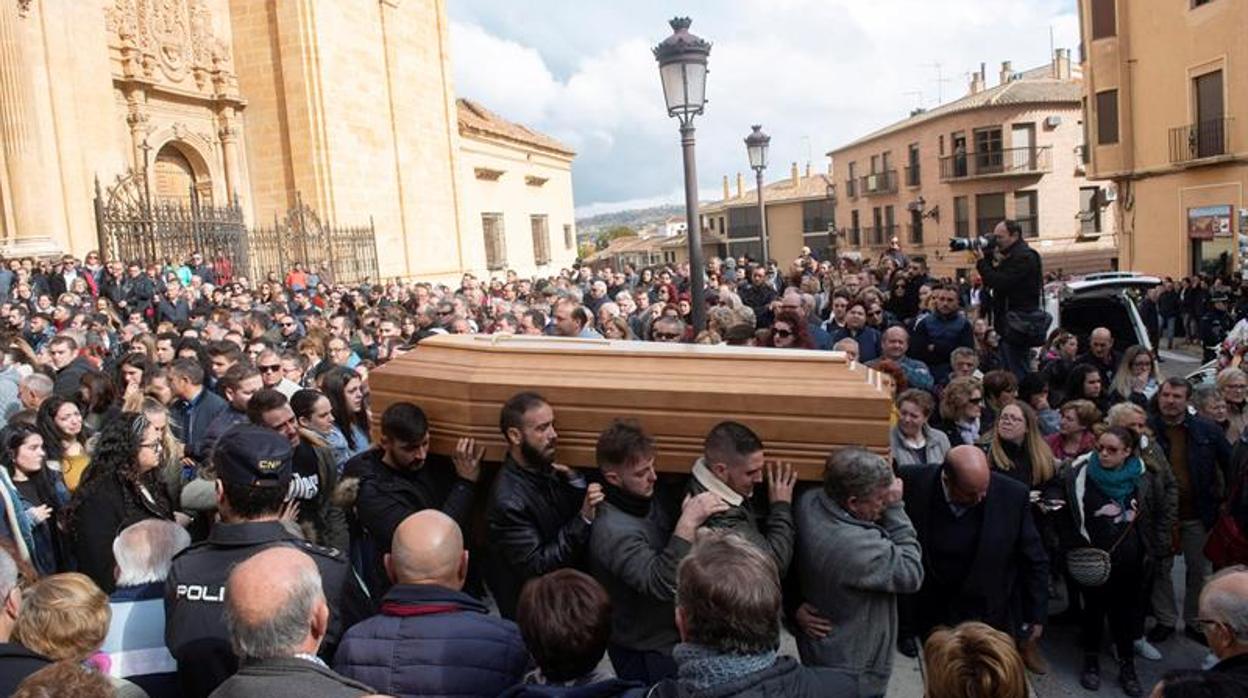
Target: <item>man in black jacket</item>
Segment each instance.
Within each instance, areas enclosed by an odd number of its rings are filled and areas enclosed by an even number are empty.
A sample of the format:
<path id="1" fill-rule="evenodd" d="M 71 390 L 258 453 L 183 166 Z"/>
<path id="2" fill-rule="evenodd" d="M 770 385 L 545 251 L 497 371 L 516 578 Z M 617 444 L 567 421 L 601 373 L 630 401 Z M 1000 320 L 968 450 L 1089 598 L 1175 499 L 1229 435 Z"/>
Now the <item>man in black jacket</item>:
<path id="1" fill-rule="evenodd" d="M 778 298 L 775 286 L 769 283 L 766 268 L 760 265 L 751 268 L 748 282 L 742 285 L 739 295 L 743 303 L 751 308 L 755 313 L 756 326 L 760 328 L 769 327 L 772 323 L 774 314 L 770 304 Z"/>
<path id="2" fill-rule="evenodd" d="M 1028 668 L 1043 669 L 1044 662 L 1035 643 L 1041 636 L 1047 615 L 1049 562 L 1030 510 L 1028 488 L 1019 481 L 990 470 L 985 453 L 975 446 L 960 446 L 950 450 L 943 465 L 906 467 L 900 469 L 906 510 L 917 531 L 923 555 L 924 579 L 922 587 L 909 604 L 916 630 L 922 638 L 938 625 L 953 626 L 968 620 L 980 620 L 1018 639 Z"/>
<path id="3" fill-rule="evenodd" d="M 553 409 L 545 399 L 536 393 L 526 392 L 515 395 L 504 404 L 500 416 L 500 429 L 508 445 L 508 451 L 502 468 L 496 479 L 487 508 L 489 551 L 487 582 L 504 617 L 513 619 L 520 591 L 526 581 L 561 567 L 580 567 L 598 504 L 605 498 L 601 486 L 595 483 L 587 486 L 584 477 L 567 466 L 555 464 L 557 440 Z"/>
<path id="4" fill-rule="evenodd" d="M 217 417 L 228 409 L 227 402 L 204 386 L 204 371 L 197 360 L 185 358 L 174 360 L 169 369 L 169 385 L 177 401 L 171 411 L 176 434 L 186 446 L 186 458 L 194 462 L 200 462 L 208 456 L 204 449 L 207 441 L 208 428 Z"/>
<path id="5" fill-rule="evenodd" d="M 980 249 L 973 250 L 977 260 L 976 268 L 992 296 L 992 323 L 1001 338 L 1001 351 L 1005 367 L 1019 379 L 1029 370 L 1030 347 L 1017 343 L 1011 333 L 1007 331 L 1007 314 L 1011 311 L 1032 311 L 1040 308 L 1043 280 L 1042 264 L 1039 254 L 1024 241 L 1022 227 L 1015 221 L 1007 219 L 998 223 L 992 234 L 996 241 L 995 250 L 990 258 Z"/>
<path id="6" fill-rule="evenodd" d="M 608 650 L 617 677 L 650 685 L 676 674 L 676 666 L 670 652 L 680 639 L 672 616 L 677 564 L 690 552 L 697 530 L 709 516 L 728 510 L 729 505 L 711 491 L 685 500 L 678 520 L 674 521 L 654 499 L 657 477 L 654 469 L 655 447 L 653 439 L 634 422 L 615 421 L 599 435 L 595 455 L 603 476 L 605 497 L 592 528 L 589 546 L 589 564 L 592 575 L 603 585 L 612 600 L 612 630 Z"/>
<path id="7" fill-rule="evenodd" d="M 466 534 L 470 529 L 470 513 L 484 449 L 476 447 L 473 439 L 461 439 L 454 460 L 454 473 L 427 461 L 430 439 L 427 417 L 417 405 L 407 402 L 398 402 L 389 406 L 382 415 L 380 445 L 356 456 L 344 469 L 360 475 L 359 492 L 356 501 L 356 516 L 373 538 L 381 553 L 388 553 L 395 530 L 409 515 L 428 509 L 437 509 L 451 517 Z"/>
<path id="8" fill-rule="evenodd" d="M 57 396 L 68 399 L 78 399 L 82 377 L 96 371 L 89 361 L 78 353 L 79 348 L 75 339 L 67 335 L 56 335 L 49 342 L 49 356 L 56 373 L 54 385 L 54 392 Z"/>

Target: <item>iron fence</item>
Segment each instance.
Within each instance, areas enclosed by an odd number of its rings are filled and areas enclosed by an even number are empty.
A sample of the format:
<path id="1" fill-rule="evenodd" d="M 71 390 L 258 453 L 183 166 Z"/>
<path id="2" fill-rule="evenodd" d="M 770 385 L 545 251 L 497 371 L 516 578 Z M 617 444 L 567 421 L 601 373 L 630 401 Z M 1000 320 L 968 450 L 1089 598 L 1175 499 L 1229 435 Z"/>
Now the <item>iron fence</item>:
<path id="1" fill-rule="evenodd" d="M 220 207 L 203 204 L 192 186 L 189 201 L 154 201 L 143 170 L 133 170 L 118 178 L 115 184 L 104 191 L 96 180 L 95 209 L 100 253 L 107 259 L 176 265 L 196 250 L 212 263 L 219 281 L 226 282 L 242 274 L 256 281 L 273 275 L 280 279 L 297 261 L 309 269 L 327 263 L 334 282 L 350 284 L 379 281 L 375 229 L 371 217 L 367 226 L 342 226 L 326 223 L 296 194 L 295 205 L 284 218 L 275 217 L 271 227 L 247 227 L 238 199 Z"/>

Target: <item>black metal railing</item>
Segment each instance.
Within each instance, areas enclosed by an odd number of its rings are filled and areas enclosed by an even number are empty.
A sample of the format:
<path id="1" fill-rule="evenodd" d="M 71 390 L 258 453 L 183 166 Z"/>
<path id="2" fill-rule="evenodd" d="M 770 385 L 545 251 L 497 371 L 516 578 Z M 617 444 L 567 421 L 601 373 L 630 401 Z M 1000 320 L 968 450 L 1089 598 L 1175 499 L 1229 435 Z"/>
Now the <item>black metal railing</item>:
<path id="1" fill-rule="evenodd" d="M 883 246 L 889 243 L 892 238 L 896 236 L 897 225 L 883 225 L 876 227 L 877 226 L 866 227 L 862 229 L 862 245 L 869 246 Z"/>
<path id="2" fill-rule="evenodd" d="M 1185 126 L 1170 129 L 1170 155 L 1172 164 L 1228 154 L 1230 150 L 1229 138 L 1233 119 L 1229 117 L 1208 120 Z"/>
<path id="3" fill-rule="evenodd" d="M 95 209 L 99 250 L 106 259 L 152 263 L 179 263 L 196 250 L 213 265 L 219 284 L 244 275 L 257 282 L 272 273 L 282 279 L 295 262 L 302 262 L 307 269 L 328 261 L 335 282 L 347 283 L 379 280 L 375 231 L 371 218 L 367 226 L 340 226 L 323 223 L 296 193 L 296 204 L 282 220 L 275 217 L 273 227 L 247 228 L 238 198 L 220 208 L 203 203 L 193 187 L 187 200 L 154 201 L 143 170 L 130 170 L 105 191 L 96 181 Z"/>
<path id="4" fill-rule="evenodd" d="M 885 170 L 885 171 L 874 173 L 864 176 L 859 179 L 859 184 L 864 195 L 869 196 L 880 194 L 896 193 L 898 189 L 897 184 L 897 174 L 896 170 Z"/>
<path id="5" fill-rule="evenodd" d="M 920 186 L 921 180 L 921 170 L 919 164 L 913 164 L 904 168 L 906 186 L 911 187 L 915 187 Z"/>
<path id="6" fill-rule="evenodd" d="M 1015 176 L 1045 173 L 1051 170 L 1051 146 L 1030 148 L 1015 148 L 956 154 L 940 158 L 940 177 L 941 181 L 987 177 Z"/>

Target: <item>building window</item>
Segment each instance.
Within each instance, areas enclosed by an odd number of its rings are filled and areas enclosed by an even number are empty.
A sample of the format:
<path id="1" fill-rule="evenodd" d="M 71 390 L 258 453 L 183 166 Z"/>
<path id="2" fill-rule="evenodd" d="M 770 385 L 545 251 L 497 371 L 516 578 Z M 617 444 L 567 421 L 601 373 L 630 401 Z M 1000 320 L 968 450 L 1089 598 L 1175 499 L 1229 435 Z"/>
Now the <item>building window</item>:
<path id="1" fill-rule="evenodd" d="M 1108 90 L 1096 93 L 1097 131 L 1099 145 L 1116 144 L 1119 140 L 1118 109 L 1118 90 Z"/>
<path id="2" fill-rule="evenodd" d="M 758 208 L 754 206 L 732 208 L 728 210 L 728 237 L 732 239 L 746 239 L 750 238 L 761 239 Z"/>
<path id="3" fill-rule="evenodd" d="M 1227 153 L 1227 125 L 1225 117 L 1223 81 L 1223 71 L 1218 70 L 1193 78 L 1193 88 L 1196 105 L 1197 122 L 1194 134 L 1189 133 L 1189 141 L 1194 140 L 1196 145 L 1194 150 L 1197 157 L 1211 157 Z"/>
<path id="4" fill-rule="evenodd" d="M 483 213 L 482 222 L 486 255 L 486 265 L 489 270 L 498 270 L 507 267 L 506 252 L 506 245 L 503 214 L 499 213 Z"/>
<path id="5" fill-rule="evenodd" d="M 911 220 L 909 228 L 909 243 L 916 245 L 923 245 L 923 215 L 921 211 L 917 210 L 911 210 L 910 213 Z"/>
<path id="6" fill-rule="evenodd" d="M 916 187 L 920 185 L 921 179 L 919 145 L 916 143 L 908 146 L 908 164 L 906 168 L 906 185 L 912 187 Z"/>
<path id="7" fill-rule="evenodd" d="M 565 249 L 575 249 L 575 238 L 573 232 L 573 227 L 569 224 L 565 224 L 563 227 Z"/>
<path id="8" fill-rule="evenodd" d="M 975 160 L 977 172 L 981 174 L 999 173 L 1003 171 L 1003 161 L 1002 157 L 1003 145 L 1002 130 L 1000 126 L 974 130 L 975 146 Z"/>
<path id="9" fill-rule="evenodd" d="M 1100 199 L 1100 187 L 1081 187 L 1080 192 L 1080 211 L 1079 216 L 1081 223 L 1080 235 L 1089 236 L 1102 232 L 1102 227 L 1099 201 Z"/>
<path id="10" fill-rule="evenodd" d="M 853 247 L 859 247 L 861 244 L 861 235 L 860 216 L 859 211 L 855 210 L 851 212 L 850 242 Z"/>
<path id="11" fill-rule="evenodd" d="M 959 196 L 954 198 L 954 235 L 957 237 L 969 237 L 970 232 L 969 225 L 969 209 L 968 198 L 965 196 Z"/>
<path id="12" fill-rule="evenodd" d="M 1210 3 L 1213 0 L 1192 0 L 1192 7 L 1193 9 Z"/>
<path id="13" fill-rule="evenodd" d="M 1116 0 L 1091 0 L 1091 28 L 1093 40 L 1108 37 L 1116 36 Z"/>
<path id="14" fill-rule="evenodd" d="M 992 233 L 998 223 L 1006 218 L 1004 193 L 976 195 L 976 212 L 977 218 L 976 235 L 987 235 Z"/>
<path id="15" fill-rule="evenodd" d="M 834 209 L 833 202 L 827 198 L 803 202 L 802 206 L 803 218 L 803 233 L 825 233 L 833 223 Z"/>
<path id="16" fill-rule="evenodd" d="M 1031 238 L 1038 237 L 1039 233 L 1038 218 L 1038 191 L 1019 191 L 1014 193 L 1015 219 L 1022 229 L 1024 237 Z"/>
<path id="17" fill-rule="evenodd" d="M 884 229 L 881 234 L 883 244 L 889 243 L 892 238 L 896 236 L 896 230 L 894 206 L 888 205 L 884 207 Z"/>
<path id="18" fill-rule="evenodd" d="M 938 136 L 938 156 L 945 156 L 945 140 L 943 134 Z"/>
<path id="19" fill-rule="evenodd" d="M 548 219 L 546 215 L 531 215 L 531 226 L 534 260 L 535 264 L 540 265 L 548 264 L 551 260 L 550 241 L 548 226 Z"/>
<path id="20" fill-rule="evenodd" d="M 851 161 L 848 165 L 848 179 L 846 189 L 847 196 L 853 198 L 857 196 L 857 192 L 856 163 Z"/>
<path id="21" fill-rule="evenodd" d="M 1088 147 L 1089 139 L 1088 126 L 1090 117 L 1088 109 L 1088 101 L 1086 97 L 1082 97 L 1082 119 L 1080 124 L 1082 133 L 1082 142 L 1080 146 L 1080 155 L 1082 164 L 1087 165 L 1090 163 L 1090 148 Z"/>

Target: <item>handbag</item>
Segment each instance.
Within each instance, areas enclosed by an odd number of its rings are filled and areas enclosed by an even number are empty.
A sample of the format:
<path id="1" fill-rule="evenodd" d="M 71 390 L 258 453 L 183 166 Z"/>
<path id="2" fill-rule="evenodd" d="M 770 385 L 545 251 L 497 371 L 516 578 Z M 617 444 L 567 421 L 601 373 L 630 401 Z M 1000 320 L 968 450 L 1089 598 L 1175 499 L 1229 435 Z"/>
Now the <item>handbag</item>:
<path id="1" fill-rule="evenodd" d="M 1067 568 L 1074 581 L 1084 587 L 1099 587 L 1103 585 L 1109 580 L 1112 569 L 1112 553 L 1123 542 L 1134 526 L 1138 516 L 1132 520 L 1117 540 L 1107 551 L 1091 546 L 1077 548 L 1069 551 L 1065 555 Z"/>
<path id="2" fill-rule="evenodd" d="M 1241 528 L 1227 506 L 1224 506 L 1210 532 L 1203 550 L 1205 556 L 1216 570 L 1233 565 L 1248 563 L 1248 541 L 1245 537 Z M 1237 484 L 1228 502 L 1237 501 L 1240 489 Z"/>
<path id="3" fill-rule="evenodd" d="M 1042 309 L 1037 308 L 1030 310 L 1010 310 L 1006 312 L 1004 339 L 1008 343 L 1029 348 L 1041 346 L 1046 342 L 1051 321 L 1051 315 Z"/>

